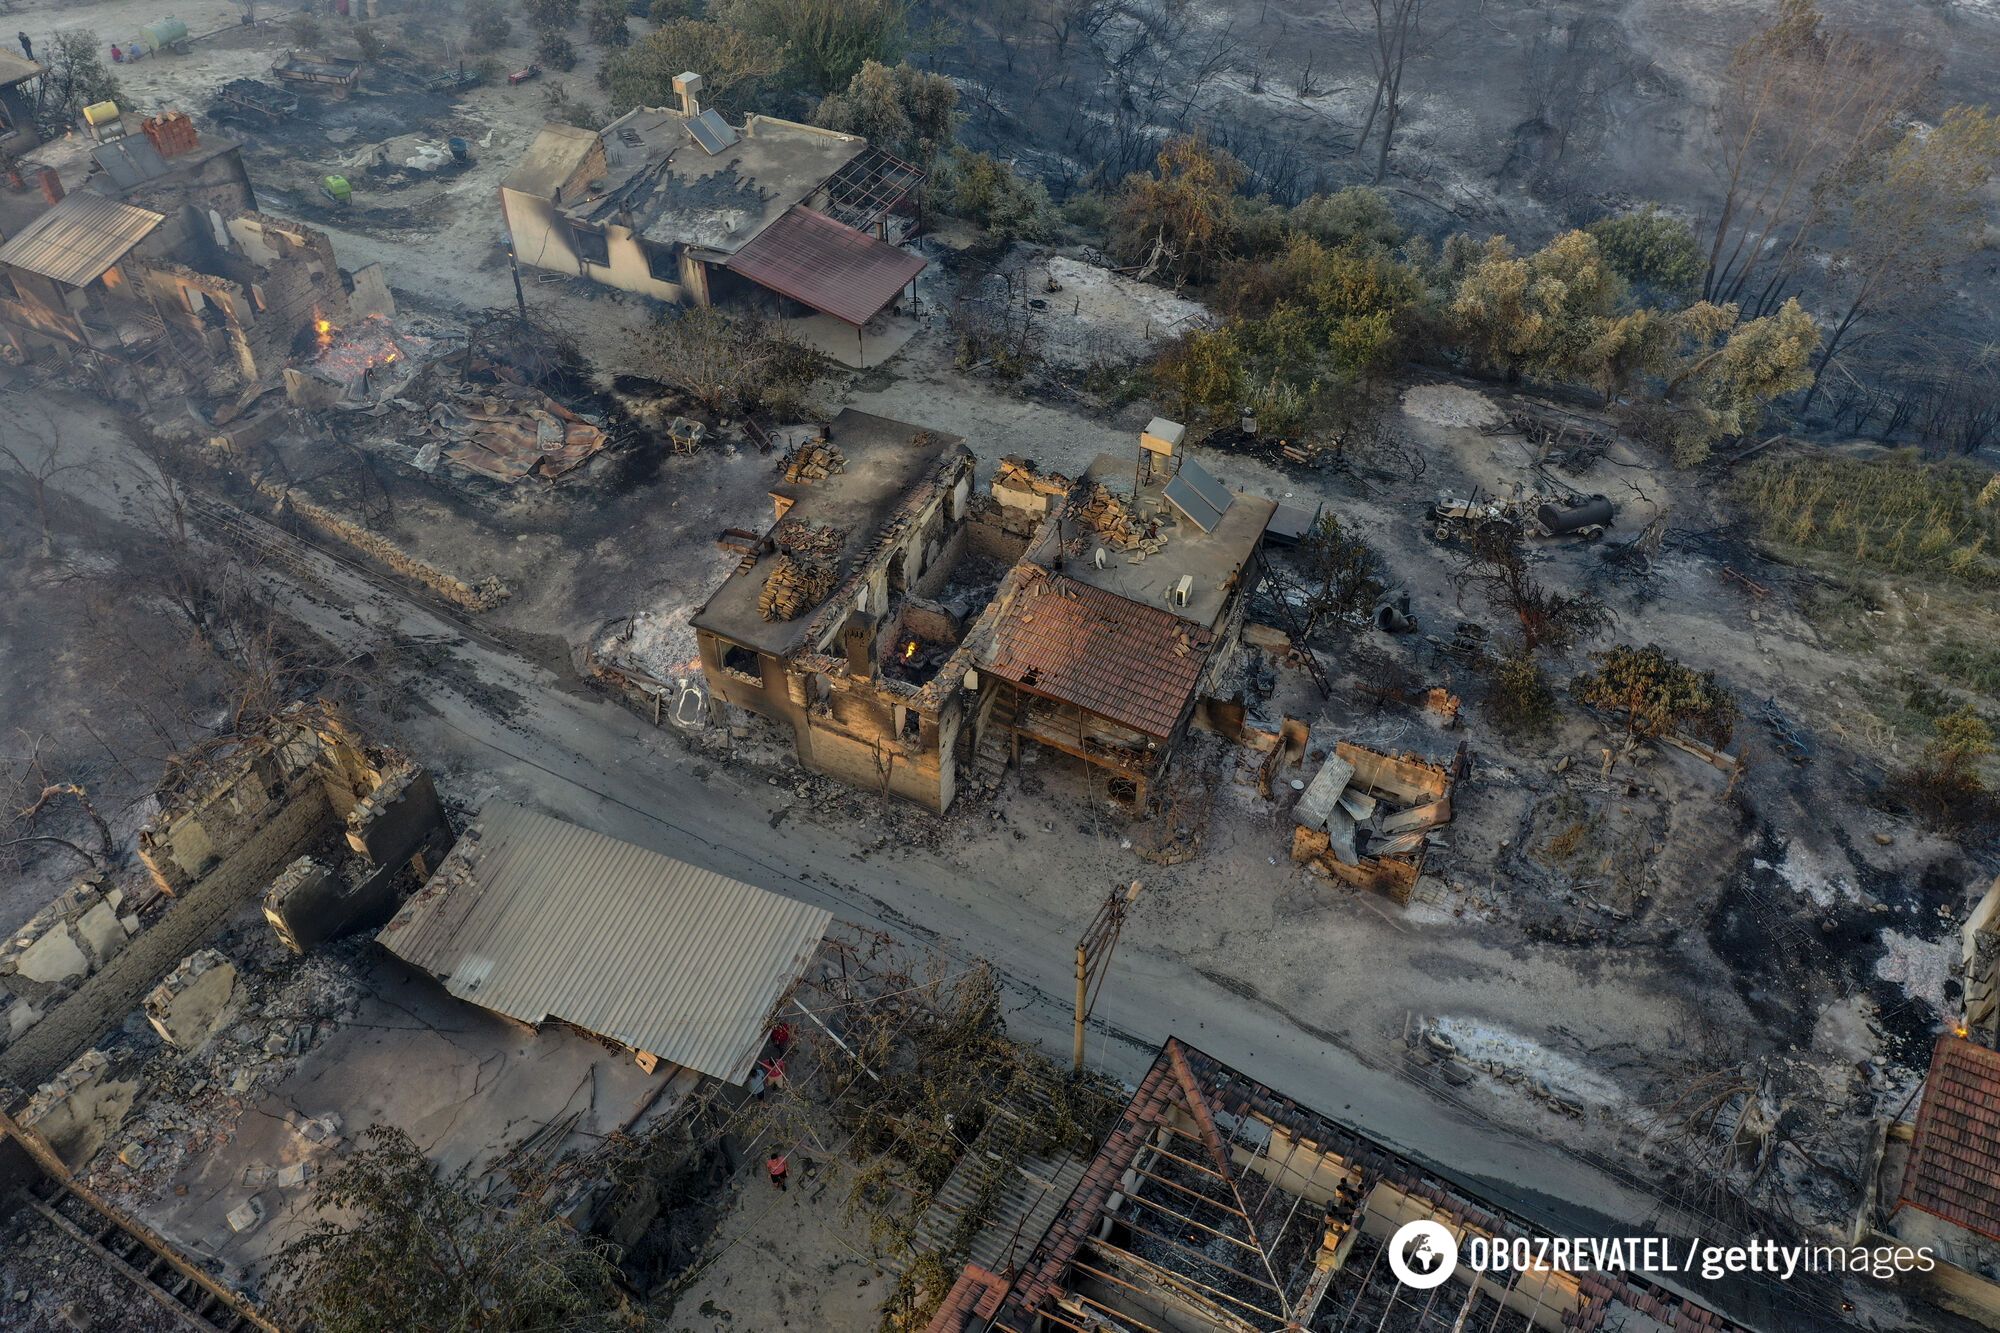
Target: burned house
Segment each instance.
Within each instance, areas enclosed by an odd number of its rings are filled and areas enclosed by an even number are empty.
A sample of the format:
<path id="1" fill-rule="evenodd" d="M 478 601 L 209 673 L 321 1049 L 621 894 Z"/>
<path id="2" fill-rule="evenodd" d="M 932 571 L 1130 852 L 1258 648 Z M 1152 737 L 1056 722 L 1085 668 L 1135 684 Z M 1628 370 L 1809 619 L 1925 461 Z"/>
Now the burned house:
<path id="1" fill-rule="evenodd" d="M 854 136 L 762 115 L 750 115 L 739 128 L 699 104 L 700 76 L 677 76 L 678 108 L 635 108 L 598 132 L 556 123 L 545 127 L 500 190 L 504 220 L 519 265 L 571 275 L 665 301 L 705 305 L 760 288 L 860 329 L 892 303 L 926 265 L 891 242 L 893 215 L 922 181 L 922 173 Z"/>
<path id="2" fill-rule="evenodd" d="M 786 483 L 772 490 L 778 519 L 767 535 L 737 537 L 743 562 L 694 617 L 702 668 L 714 700 L 790 724 L 804 767 L 942 811 L 968 781 L 990 787 L 1030 742 L 1068 756 L 1107 776 L 1115 795 L 1136 801 L 1157 777 L 1239 645 L 1256 550 L 1274 503 L 1230 492 L 1189 462 L 1164 475 L 1134 477 L 1131 463 L 1103 457 L 1081 482 L 1004 459 L 986 497 L 972 494 L 973 459 L 956 439 L 848 410 L 833 422 L 827 440 L 806 445 L 788 459 Z M 1181 494 L 1197 473 L 1212 499 L 1205 504 Z"/>
<path id="3" fill-rule="evenodd" d="M 11 51 L 0 52 L 0 160 L 11 160 L 34 148 L 40 142 L 34 119 L 34 96 L 24 87 L 45 75 L 44 67 L 37 62 Z"/>
<path id="4" fill-rule="evenodd" d="M 765 1041 L 767 1019 L 797 984 L 831 921 L 830 913 L 617 839 L 525 809 L 496 803 L 481 812 L 424 887 L 408 900 L 377 936 L 384 948 L 442 982 L 451 995 L 534 1027 L 560 1022 L 629 1051 L 649 1075 L 663 1062 L 739 1085 L 746 1080 Z"/>
<path id="5" fill-rule="evenodd" d="M 1017 762 L 1024 740 L 1066 754 L 1106 774 L 1115 794 L 1137 800 L 1164 769 L 1177 741 L 1240 647 L 1247 595 L 1256 581 L 1256 553 L 1276 503 L 1232 491 L 1180 452 L 1181 426 L 1156 419 L 1141 436 L 1137 462 L 1106 455 L 1097 459 L 1081 482 L 1046 484 L 1029 469 L 1005 466 L 993 485 L 996 498 L 1009 508 L 1043 516 L 1022 562 L 982 629 L 977 737 L 990 764 Z"/>
<path id="6" fill-rule="evenodd" d="M 1996 1130 L 2000 1130 L 2000 1053 L 1956 1034 L 1939 1037 L 1914 1120 L 1881 1126 L 1872 1189 L 1863 1202 L 1852 1239 L 1856 1245 L 1927 1247 L 1937 1262 L 1919 1277 L 1940 1304 L 1991 1328 L 2000 1328 L 2000 1165 L 1994 1157 Z"/>
<path id="7" fill-rule="evenodd" d="M 183 116 L 148 120 L 149 133 L 101 145 L 91 188 L 65 194 L 55 186 L 55 203 L 0 244 L 0 331 L 16 359 L 75 358 L 103 377 L 127 376 L 116 388 L 140 392 L 159 377 L 176 375 L 200 388 L 221 392 L 275 380 L 285 364 L 324 333 L 365 315 L 394 309 L 379 265 L 348 278 L 339 268 L 330 241 L 322 232 L 240 206 L 254 199 L 234 144 L 201 145 Z"/>
<path id="8" fill-rule="evenodd" d="M 956 793 L 958 736 L 964 721 L 962 617 L 941 602 L 962 562 L 996 552 L 1017 553 L 1004 533 L 968 523 L 975 460 L 957 437 L 846 409 L 816 438 L 786 456 L 781 483 L 771 489 L 775 523 L 765 535 L 742 539 L 743 560 L 693 617 L 702 669 L 714 700 L 788 724 L 804 767 L 943 810 Z"/>
<path id="9" fill-rule="evenodd" d="M 1740 1326 L 1637 1275 L 1536 1265 L 1486 1274 L 1461 1264 L 1441 1282 L 1423 1288 L 1403 1284 L 1391 1271 L 1389 1243 L 1409 1222 L 1435 1222 L 1463 1248 L 1474 1237 L 1511 1241 L 1537 1234 L 1529 1222 L 1469 1193 L 1437 1173 L 1176 1040 L 1170 1038 L 1076 1185 L 1041 1234 L 1011 1234 L 973 1247 L 992 1264 L 967 1263 L 927 1327 L 930 1333 L 1099 1333 L 1104 1330 L 1392 1330 L 1396 1333 L 1452 1333 L 1473 1329 L 1695 1329 L 1726 1333 Z"/>

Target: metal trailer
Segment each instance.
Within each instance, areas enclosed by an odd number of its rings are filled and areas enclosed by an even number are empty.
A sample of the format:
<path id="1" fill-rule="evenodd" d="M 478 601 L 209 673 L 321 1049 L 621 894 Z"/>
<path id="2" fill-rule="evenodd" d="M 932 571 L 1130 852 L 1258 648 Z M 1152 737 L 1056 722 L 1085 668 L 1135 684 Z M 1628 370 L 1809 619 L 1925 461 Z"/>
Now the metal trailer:
<path id="1" fill-rule="evenodd" d="M 357 86 L 362 68 L 362 61 L 338 57 L 307 56 L 288 50 L 272 65 L 272 72 L 277 77 L 291 82 L 328 88 L 344 97 Z"/>

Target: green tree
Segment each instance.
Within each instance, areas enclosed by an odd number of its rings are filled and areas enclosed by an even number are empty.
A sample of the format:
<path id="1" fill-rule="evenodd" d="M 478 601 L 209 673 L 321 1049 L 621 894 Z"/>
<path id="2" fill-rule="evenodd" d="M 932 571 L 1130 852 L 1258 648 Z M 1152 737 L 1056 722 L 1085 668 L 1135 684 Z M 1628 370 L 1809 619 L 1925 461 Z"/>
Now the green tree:
<path id="1" fill-rule="evenodd" d="M 104 48 L 96 33 L 90 30 L 58 31 L 39 56 L 45 72 L 33 85 L 35 98 L 34 117 L 36 125 L 43 138 L 59 138 L 70 131 L 83 108 L 104 101 L 120 101 L 122 94 L 120 85 L 99 54 Z"/>
<path id="2" fill-rule="evenodd" d="M 313 1191 L 314 1222 L 280 1252 L 273 1265 L 278 1308 L 287 1322 L 332 1333 L 372 1333 L 384 1329 L 451 1329 L 474 1333 L 516 1333 L 554 1327 L 578 1330 L 636 1327 L 620 1290 L 611 1247 L 579 1234 L 564 1212 L 574 1182 L 561 1173 L 539 1176 L 515 1175 L 504 1189 L 487 1188 L 464 1167 L 446 1173 L 399 1129 L 377 1125 L 363 1132 L 363 1146 L 343 1160 Z"/>
<path id="3" fill-rule="evenodd" d="M 673 106 L 672 78 L 688 70 L 702 73 L 705 83 L 703 102 L 731 111 L 746 110 L 764 80 L 774 77 L 784 66 L 780 49 L 768 40 L 716 22 L 680 18 L 654 29 L 626 49 L 611 55 L 605 70 L 612 111 L 619 114 L 636 106 Z"/>
<path id="4" fill-rule="evenodd" d="M 920 71 L 904 62 L 892 68 L 873 60 L 865 62 L 844 90 L 821 100 L 812 122 L 822 127 L 863 137 L 887 152 L 926 169 L 952 145 L 958 92 L 950 78 Z"/>
<path id="5" fill-rule="evenodd" d="M 621 49 L 629 45 L 631 40 L 629 25 L 631 10 L 628 0 L 593 0 L 587 19 L 587 29 L 590 39 L 599 46 L 611 50 Z"/>
<path id="6" fill-rule="evenodd" d="M 1598 371 L 1590 352 L 1623 300 L 1626 287 L 1589 234 L 1570 230 L 1527 259 L 1517 258 L 1504 237 L 1493 237 L 1459 283 L 1449 307 L 1460 341 L 1478 362 L 1513 379 L 1524 374 L 1547 381 L 1562 382 L 1593 379 Z"/>
<path id="7" fill-rule="evenodd" d="M 547 67 L 559 71 L 569 71 L 577 65 L 578 57 L 574 44 L 566 33 L 554 28 L 543 28 L 538 32 L 535 51 L 537 60 Z"/>
<path id="8" fill-rule="evenodd" d="M 705 17 L 706 5 L 703 0 L 653 0 L 648 10 L 649 21 L 660 26 L 682 19 L 699 19 Z"/>
<path id="9" fill-rule="evenodd" d="M 1718 441 L 1743 435 L 1755 428 L 1764 408 L 1772 399 L 1808 386 L 1820 337 L 1818 325 L 1795 299 L 1788 299 L 1774 314 L 1739 324 L 1737 308 L 1702 302 L 1672 317 L 1674 351 L 1666 355 L 1665 383 L 1660 402 L 1639 408 L 1632 417 L 1641 434 L 1670 451 L 1677 466 L 1694 467 L 1707 459 Z"/>
<path id="10" fill-rule="evenodd" d="M 1728 744 L 1738 712 L 1734 697 L 1719 685 L 1713 671 L 1697 671 L 1666 654 L 1659 646 L 1650 644 L 1642 648 L 1626 644 L 1590 655 L 1595 669 L 1577 676 L 1571 683 L 1572 692 L 1583 705 L 1623 719 L 1629 736 L 1642 739 L 1677 733 L 1718 747 Z"/>
<path id="11" fill-rule="evenodd" d="M 1234 327 L 1194 330 L 1168 345 L 1153 367 L 1156 396 L 1182 420 L 1222 420 L 1238 410 L 1244 400 L 1247 368 L 1244 350 Z"/>
<path id="12" fill-rule="evenodd" d="M 1699 288 L 1707 261 L 1692 227 L 1649 202 L 1638 209 L 1592 223 L 1586 230 L 1595 239 L 1611 267 L 1636 289 L 1651 296 L 1684 305 Z"/>
<path id="13" fill-rule="evenodd" d="M 1801 412 L 1809 410 L 1829 367 L 1858 331 L 1884 317 L 1912 320 L 1937 304 L 1949 266 L 1977 249 L 1985 235 L 1986 219 L 1982 198 L 2000 154 L 2000 119 L 1983 108 L 1960 106 L 1949 109 L 1934 128 L 1913 127 L 1844 182 L 1836 197 L 1847 221 L 1840 243 L 1833 248 L 1830 275 L 1841 304 L 1826 338 Z"/>
<path id="14" fill-rule="evenodd" d="M 1246 178 L 1244 166 L 1225 150 L 1211 146 L 1198 135 L 1169 140 L 1157 156 L 1155 173 L 1130 175 L 1121 191 L 1110 229 L 1111 252 L 1123 263 L 1143 266 L 1180 282 L 1209 278 L 1229 255 L 1236 191 Z"/>
<path id="15" fill-rule="evenodd" d="M 1330 247 L 1340 247 L 1354 242 L 1388 251 L 1401 243 L 1404 233 L 1385 195 L 1380 190 L 1364 185 L 1344 189 L 1332 195 L 1315 195 L 1293 206 L 1287 218 L 1292 229 Z"/>
<path id="16" fill-rule="evenodd" d="M 498 0 L 469 0 L 465 12 L 469 47 L 476 51 L 491 51 L 505 44 L 511 33 L 511 23 Z"/>
<path id="17" fill-rule="evenodd" d="M 1891 791 L 1916 807 L 1934 826 L 1948 832 L 1991 823 L 1995 815 L 1994 799 L 1981 770 L 1995 748 L 1995 729 L 1969 704 L 1934 719 L 1932 737 L 1919 761 L 1893 776 Z"/>
<path id="18" fill-rule="evenodd" d="M 805 91 L 822 96 L 847 87 L 868 61 L 891 66 L 900 60 L 909 46 L 910 0 L 712 0 L 710 17 L 772 41 L 786 53 L 788 76 Z"/>
<path id="19" fill-rule="evenodd" d="M 929 200 L 940 212 L 976 223 L 991 238 L 1000 242 L 1043 239 L 1050 235 L 1052 212 L 1047 190 L 1039 183 L 1025 179 L 993 156 L 957 147 L 938 161 L 930 186 Z"/>
<path id="20" fill-rule="evenodd" d="M 580 13 L 581 0 L 523 0 L 525 14 L 531 25 L 541 30 L 566 30 L 574 25 Z"/>

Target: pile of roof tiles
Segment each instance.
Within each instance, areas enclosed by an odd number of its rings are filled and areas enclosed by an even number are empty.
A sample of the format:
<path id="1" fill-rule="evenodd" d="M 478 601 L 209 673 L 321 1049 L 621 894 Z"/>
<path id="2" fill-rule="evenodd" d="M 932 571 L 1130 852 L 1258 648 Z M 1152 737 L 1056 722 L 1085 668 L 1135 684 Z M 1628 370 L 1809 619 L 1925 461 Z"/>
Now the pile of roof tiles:
<path id="1" fill-rule="evenodd" d="M 829 443 L 819 440 L 810 440 L 800 445 L 785 456 L 783 467 L 783 477 L 786 482 L 794 484 L 819 481 L 841 471 L 845 463 L 844 456 Z"/>

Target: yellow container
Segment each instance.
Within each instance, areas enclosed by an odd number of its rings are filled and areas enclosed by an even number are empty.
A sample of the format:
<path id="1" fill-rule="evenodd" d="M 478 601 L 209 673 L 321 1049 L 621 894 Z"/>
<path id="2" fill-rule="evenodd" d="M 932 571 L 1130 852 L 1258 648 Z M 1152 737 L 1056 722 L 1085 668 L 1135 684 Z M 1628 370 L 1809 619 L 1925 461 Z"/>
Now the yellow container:
<path id="1" fill-rule="evenodd" d="M 86 123 L 94 128 L 110 123 L 114 123 L 120 118 L 120 110 L 114 101 L 103 101 L 84 108 L 83 115 Z"/>

